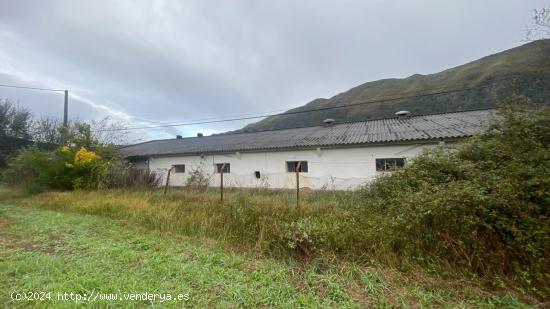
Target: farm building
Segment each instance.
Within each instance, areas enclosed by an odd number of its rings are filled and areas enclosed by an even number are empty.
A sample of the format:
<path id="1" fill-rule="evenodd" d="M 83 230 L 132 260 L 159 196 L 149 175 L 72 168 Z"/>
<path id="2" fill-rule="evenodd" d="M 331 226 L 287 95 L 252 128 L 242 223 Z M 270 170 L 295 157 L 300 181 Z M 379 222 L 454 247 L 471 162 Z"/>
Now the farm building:
<path id="1" fill-rule="evenodd" d="M 352 189 L 362 185 L 395 166 L 399 167 L 404 165 L 408 159 L 418 154 L 424 149 L 443 143 L 451 143 L 469 137 L 488 126 L 497 111 L 490 109 L 423 115 L 409 115 L 406 111 L 393 118 L 343 123 L 335 123 L 330 118 L 318 126 L 244 133 L 237 133 L 159 140 L 155 140 L 123 147 L 119 151 L 138 168 L 148 169 L 166 175 L 168 170 L 172 168 L 169 182 L 170 186 L 184 186 L 193 171 L 199 171 L 208 178 L 211 186 L 219 186 L 220 182 L 219 172 L 224 171 L 224 186 L 245 187 L 294 188 L 296 184 L 296 169 L 299 168 L 300 186 L 315 189 Z"/>

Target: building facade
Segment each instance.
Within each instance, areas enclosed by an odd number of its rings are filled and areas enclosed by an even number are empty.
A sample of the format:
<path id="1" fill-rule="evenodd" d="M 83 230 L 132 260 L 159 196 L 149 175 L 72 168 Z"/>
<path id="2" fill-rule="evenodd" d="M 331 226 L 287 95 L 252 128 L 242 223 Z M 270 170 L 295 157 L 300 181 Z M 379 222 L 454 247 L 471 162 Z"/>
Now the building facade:
<path id="1" fill-rule="evenodd" d="M 328 123 L 321 126 L 245 133 L 237 133 L 197 137 L 152 141 L 120 148 L 121 153 L 139 168 L 148 169 L 163 175 L 165 181 L 167 173 L 171 169 L 169 186 L 185 186 L 192 173 L 200 173 L 207 178 L 210 186 L 219 186 L 223 168 L 224 186 L 233 187 L 296 188 L 296 169 L 298 170 L 300 188 L 346 190 L 360 187 L 391 168 L 402 166 L 425 149 L 432 148 L 443 143 L 452 143 L 468 137 L 486 128 L 495 114 L 495 110 L 479 110 L 462 112 L 400 117 L 339 124 Z"/>

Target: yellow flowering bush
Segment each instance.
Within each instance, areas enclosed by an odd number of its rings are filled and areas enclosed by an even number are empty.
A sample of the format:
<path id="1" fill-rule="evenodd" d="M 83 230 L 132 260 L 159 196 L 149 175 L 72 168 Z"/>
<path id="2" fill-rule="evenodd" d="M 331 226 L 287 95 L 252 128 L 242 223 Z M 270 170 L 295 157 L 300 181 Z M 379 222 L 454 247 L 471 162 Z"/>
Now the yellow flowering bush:
<path id="1" fill-rule="evenodd" d="M 44 145 L 44 149 L 37 142 L 37 147 L 33 147 L 17 156 L 9 171 L 13 183 L 17 182 L 23 184 L 36 192 L 49 189 L 63 190 L 82 189 L 94 189 L 100 187 L 111 165 L 111 161 L 116 157 L 113 145 L 103 143 L 93 136 L 89 124 L 76 121 L 71 128 L 65 127 L 59 128 L 59 137 L 66 143 L 51 151 L 49 145 Z M 15 175 L 23 175 L 18 177 Z"/>
<path id="2" fill-rule="evenodd" d="M 106 164 L 96 152 L 89 150 L 86 147 L 74 148 L 70 146 L 62 146 L 52 153 L 46 165 L 42 169 L 40 178 L 43 180 L 45 186 L 57 189 L 87 189 L 96 188 L 106 172 Z"/>
<path id="3" fill-rule="evenodd" d="M 81 147 L 79 151 L 75 153 L 74 162 L 76 164 L 85 164 L 92 163 L 98 159 L 98 157 L 95 152 L 87 150 L 85 147 Z"/>

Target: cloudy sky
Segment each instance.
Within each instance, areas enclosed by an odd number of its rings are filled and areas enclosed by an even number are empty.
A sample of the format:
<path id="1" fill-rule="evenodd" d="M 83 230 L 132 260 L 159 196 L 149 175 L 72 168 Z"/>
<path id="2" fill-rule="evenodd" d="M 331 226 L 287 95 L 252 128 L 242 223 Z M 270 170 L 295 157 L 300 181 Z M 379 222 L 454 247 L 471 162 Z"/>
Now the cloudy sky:
<path id="1" fill-rule="evenodd" d="M 362 0 L 263 1 L 249 0 L 232 1 L 96 0 L 84 1 L 76 0 L 56 1 L 0 0 L 0 84 L 70 89 L 70 117 L 86 120 L 108 117 L 131 126 L 143 126 L 280 111 L 301 105 L 319 97 L 328 97 L 368 81 L 393 77 L 406 77 L 415 73 L 432 73 L 522 44 L 527 26 L 532 23 L 533 9 L 547 5 L 547 1 L 523 0 L 402 1 Z M 19 90 L 0 87 L 0 98 L 8 98 L 30 109 L 38 116 L 63 116 L 63 93 Z M 170 138 L 178 134 L 190 136 L 200 132 L 207 134 L 241 128 L 247 121 L 232 122 L 132 131 L 130 142 L 155 138 Z"/>

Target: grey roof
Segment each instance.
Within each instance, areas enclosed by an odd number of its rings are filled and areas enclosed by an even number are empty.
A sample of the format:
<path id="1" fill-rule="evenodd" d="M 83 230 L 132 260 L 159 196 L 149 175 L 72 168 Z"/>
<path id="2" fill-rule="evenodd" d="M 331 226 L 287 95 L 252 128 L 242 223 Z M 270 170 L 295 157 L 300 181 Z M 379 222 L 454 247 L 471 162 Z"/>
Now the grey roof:
<path id="1" fill-rule="evenodd" d="M 496 114 L 496 110 L 479 110 L 412 116 L 405 118 L 392 118 L 335 124 L 328 126 L 320 126 L 242 133 L 226 134 L 178 139 L 155 140 L 138 144 L 123 147 L 118 150 L 126 157 L 158 155 L 191 154 L 267 150 L 295 148 L 308 148 L 325 146 L 354 145 L 396 142 L 459 138 L 468 137 L 487 127 L 490 121 Z"/>

